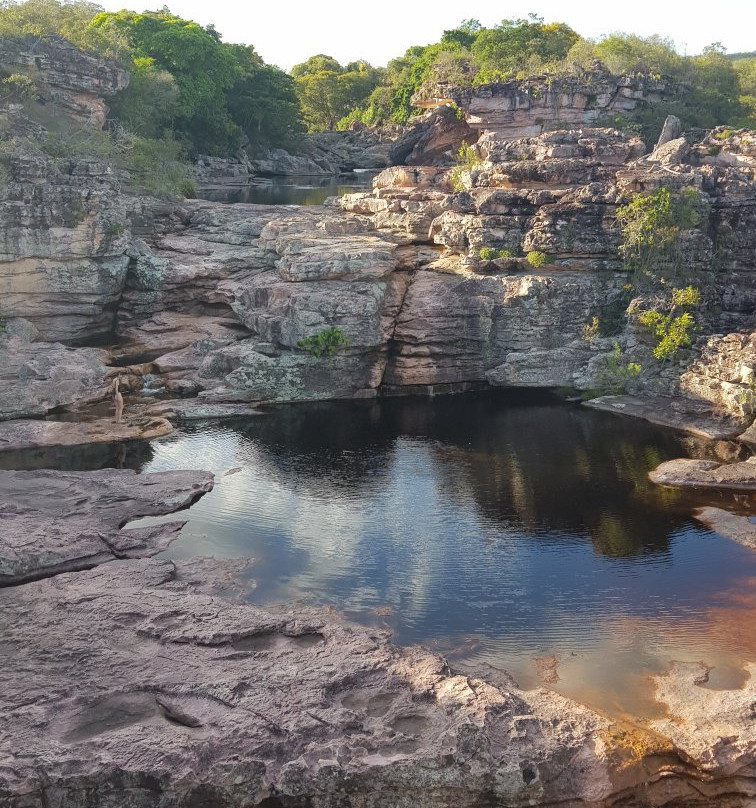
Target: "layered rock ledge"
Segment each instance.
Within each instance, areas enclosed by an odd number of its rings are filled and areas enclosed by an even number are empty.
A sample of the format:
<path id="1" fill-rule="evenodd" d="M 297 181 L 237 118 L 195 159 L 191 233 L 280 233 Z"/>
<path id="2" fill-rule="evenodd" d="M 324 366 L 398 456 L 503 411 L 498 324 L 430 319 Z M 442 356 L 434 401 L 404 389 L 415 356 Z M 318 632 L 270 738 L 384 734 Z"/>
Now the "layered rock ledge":
<path id="1" fill-rule="evenodd" d="M 751 492 L 756 492 L 756 458 L 752 457 L 743 462 L 724 464 L 715 461 L 695 459 L 677 459 L 665 462 L 649 473 L 650 479 L 657 484 L 687 488 L 714 489 Z"/>
<path id="2" fill-rule="evenodd" d="M 87 569 L 108 561 L 154 555 L 164 549 L 176 536 L 185 522 L 176 521 L 151 527 L 130 529 L 122 527 L 129 521 L 138 517 L 168 514 L 185 508 L 213 487 L 213 475 L 207 472 L 177 471 L 140 475 L 128 470 L 107 469 L 93 472 L 27 471 L 0 471 L 0 588 L 68 571 Z"/>

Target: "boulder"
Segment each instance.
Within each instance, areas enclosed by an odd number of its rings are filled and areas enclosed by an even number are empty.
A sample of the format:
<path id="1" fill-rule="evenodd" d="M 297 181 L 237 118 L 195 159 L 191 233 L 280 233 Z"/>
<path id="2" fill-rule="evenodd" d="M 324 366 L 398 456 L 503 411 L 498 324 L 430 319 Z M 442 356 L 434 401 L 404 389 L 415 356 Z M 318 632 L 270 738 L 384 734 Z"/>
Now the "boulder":
<path id="1" fill-rule="evenodd" d="M 745 491 L 756 492 L 756 458 L 750 458 L 745 461 L 727 464 L 721 464 L 715 461 L 688 459 L 678 459 L 665 462 L 649 473 L 650 480 L 658 484 L 675 487 Z"/>
<path id="2" fill-rule="evenodd" d="M 456 110 L 449 106 L 442 106 L 429 114 L 422 122 L 415 125 L 409 132 L 398 139 L 392 146 L 389 152 L 389 160 L 392 165 L 402 164 L 424 166 L 437 164 L 446 165 L 451 163 L 463 140 L 467 140 L 468 144 L 477 139 L 463 118 L 458 117 Z"/>
<path id="3" fill-rule="evenodd" d="M 0 421 L 9 419 L 42 416 L 54 409 L 64 406 L 79 405 L 100 400 L 108 396 L 108 384 L 106 380 L 108 355 L 105 351 L 93 348 L 70 348 L 57 343 L 29 342 L 10 335 L 0 335 Z"/>

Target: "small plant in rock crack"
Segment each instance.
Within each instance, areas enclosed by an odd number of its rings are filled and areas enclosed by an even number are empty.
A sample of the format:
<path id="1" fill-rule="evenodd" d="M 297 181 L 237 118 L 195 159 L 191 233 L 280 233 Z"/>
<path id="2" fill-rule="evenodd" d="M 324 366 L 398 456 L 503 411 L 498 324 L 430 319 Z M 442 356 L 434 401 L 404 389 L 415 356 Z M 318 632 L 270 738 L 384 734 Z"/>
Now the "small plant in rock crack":
<path id="1" fill-rule="evenodd" d="M 322 330 L 311 336 L 302 339 L 297 342 L 298 347 L 308 351 L 310 355 L 316 358 L 321 358 L 325 356 L 332 356 L 341 348 L 347 348 L 349 343 L 341 329 L 333 327 Z"/>

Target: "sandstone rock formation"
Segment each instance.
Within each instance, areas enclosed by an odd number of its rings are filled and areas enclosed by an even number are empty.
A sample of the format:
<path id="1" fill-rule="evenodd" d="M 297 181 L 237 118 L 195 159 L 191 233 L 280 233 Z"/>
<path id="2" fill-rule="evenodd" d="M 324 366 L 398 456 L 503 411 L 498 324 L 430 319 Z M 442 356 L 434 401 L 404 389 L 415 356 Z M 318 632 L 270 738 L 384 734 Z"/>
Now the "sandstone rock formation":
<path id="1" fill-rule="evenodd" d="M 0 335 L 0 421 L 9 419 L 41 416 L 54 409 L 71 404 L 97 401 L 107 395 L 105 352 L 95 348 L 72 348 L 44 342 L 32 342 L 9 334 Z"/>
<path id="2" fill-rule="evenodd" d="M 710 506 L 696 509 L 694 513 L 695 518 L 714 531 L 756 551 L 756 526 L 747 515 L 729 512 L 723 509 Z"/>
<path id="3" fill-rule="evenodd" d="M 0 40 L 0 65 L 10 73 L 20 73 L 28 75 L 35 81 L 37 93 L 41 102 L 52 107 L 55 115 L 64 115 L 81 124 L 103 127 L 108 110 L 104 99 L 128 86 L 129 76 L 125 70 L 114 63 L 81 51 L 61 37 L 40 37 L 29 35 L 16 39 L 5 36 Z"/>
<path id="4" fill-rule="evenodd" d="M 127 414 L 125 422 L 115 424 L 113 418 L 98 418 L 79 421 L 31 420 L 19 419 L 0 422 L 0 452 L 11 451 L 19 451 L 40 446 L 80 446 L 98 443 L 116 443 L 139 440 L 153 440 L 170 433 L 173 428 L 170 422 L 164 417 L 148 416 L 131 416 Z"/>
<path id="5" fill-rule="evenodd" d="M 643 76 L 614 76 L 607 72 L 599 70 L 571 76 L 535 76 L 524 81 L 511 81 L 466 88 L 447 86 L 426 86 L 412 97 L 412 105 L 424 109 L 435 109 L 452 102 L 460 109 L 471 128 L 479 132 L 492 131 L 499 137 L 509 139 L 539 135 L 550 128 L 579 129 L 592 126 L 602 117 L 630 112 L 641 103 L 657 103 L 670 99 L 676 90 L 664 80 Z"/>
<path id="6" fill-rule="evenodd" d="M 79 406 L 106 396 L 106 364 L 131 365 L 132 390 L 151 372 L 172 395 L 200 396 L 200 406 L 377 395 L 379 391 L 424 392 L 484 386 L 557 386 L 652 394 L 654 402 L 687 401 L 671 417 L 675 424 L 719 416 L 721 434 L 744 433 L 753 420 L 756 310 L 756 144 L 752 133 L 720 129 L 696 143 L 671 138 L 645 157 L 642 142 L 609 129 L 579 129 L 512 138 L 510 122 L 481 119 L 476 164 L 450 171 L 434 166 L 391 167 L 376 178 L 373 192 L 347 195 L 325 208 L 226 205 L 197 201 L 174 205 L 121 195 L 106 166 L 98 163 L 18 157 L 12 164 L 1 203 L 0 316 L 28 320 L 36 331 L 0 359 L 8 385 L 1 395 L 0 418 L 37 417 L 59 407 Z M 629 277 L 620 259 L 616 208 L 637 193 L 662 187 L 699 189 L 704 217 L 686 237 L 685 266 L 705 295 L 697 316 L 700 338 L 692 354 L 663 363 L 653 359 L 648 335 L 624 318 Z M 531 120 L 543 97 L 531 88 L 501 86 L 459 100 L 471 109 L 482 99 L 512 102 L 514 118 Z M 628 106 L 664 88 L 604 78 L 594 104 Z M 548 88 L 555 103 L 585 121 L 586 87 L 575 82 Z M 335 328 L 348 343 L 332 356 L 313 356 L 300 342 Z M 369 142 L 365 132 L 320 137 L 326 149 Z M 638 378 L 623 378 L 614 351 L 643 368 Z M 55 342 L 71 346 L 110 342 L 108 354 L 87 347 L 74 354 Z M 440 154 L 448 144 L 430 139 L 421 148 Z"/>
<path id="7" fill-rule="evenodd" d="M 419 122 L 400 139 L 391 151 L 395 161 L 421 165 L 424 159 L 448 165 L 462 141 L 475 142 L 482 133 L 491 132 L 498 138 L 508 140 L 540 135 L 550 130 L 576 130 L 599 125 L 601 121 L 632 112 L 640 105 L 659 103 L 670 99 L 680 90 L 661 79 L 639 76 L 614 76 L 604 70 L 598 69 L 584 73 L 558 76 L 535 76 L 529 79 L 495 83 L 474 87 L 456 87 L 448 84 L 424 85 L 411 99 L 412 106 L 430 111 L 429 115 Z M 414 153 L 415 141 L 430 138 L 438 144 L 437 148 L 424 149 L 420 144 Z"/>
<path id="8" fill-rule="evenodd" d="M 0 587 L 70 571 L 84 569 L 119 558 L 132 558 L 153 555 L 166 547 L 184 523 L 179 521 L 148 528 L 122 529 L 125 523 L 138 517 L 171 513 L 187 506 L 212 488 L 214 475 L 202 472 L 172 472 L 138 475 L 131 471 L 109 469 L 95 472 L 26 471 L 0 471 Z"/>

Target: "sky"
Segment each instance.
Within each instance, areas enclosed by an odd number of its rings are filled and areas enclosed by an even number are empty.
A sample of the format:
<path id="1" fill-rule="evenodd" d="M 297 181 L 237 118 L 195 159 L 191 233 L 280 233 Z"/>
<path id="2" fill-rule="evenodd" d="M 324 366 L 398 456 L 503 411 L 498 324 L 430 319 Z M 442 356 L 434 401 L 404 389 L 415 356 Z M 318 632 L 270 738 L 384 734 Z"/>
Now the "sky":
<path id="1" fill-rule="evenodd" d="M 479 0 L 470 4 L 452 0 L 268 0 L 213 0 L 96 0 L 109 11 L 126 7 L 135 11 L 160 8 L 164 3 L 174 14 L 206 25 L 212 23 L 226 41 L 252 44 L 265 61 L 287 70 L 316 53 L 325 53 L 344 63 L 362 58 L 380 67 L 413 45 L 424 45 L 438 40 L 445 29 L 454 28 L 465 18 L 476 18 L 486 27 L 507 19 L 525 17 L 532 12 L 548 21 L 566 22 L 581 35 L 591 38 L 619 30 L 644 36 L 658 34 L 673 40 L 679 53 L 699 54 L 708 43 L 721 42 L 730 53 L 756 50 L 756 0 L 720 0 L 716 3 L 692 1 L 684 3 L 655 0 L 635 0 L 631 2 L 566 2 L 562 0 L 510 0 L 504 3 L 496 0 Z"/>

